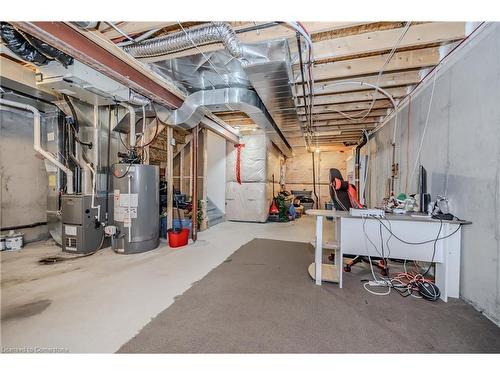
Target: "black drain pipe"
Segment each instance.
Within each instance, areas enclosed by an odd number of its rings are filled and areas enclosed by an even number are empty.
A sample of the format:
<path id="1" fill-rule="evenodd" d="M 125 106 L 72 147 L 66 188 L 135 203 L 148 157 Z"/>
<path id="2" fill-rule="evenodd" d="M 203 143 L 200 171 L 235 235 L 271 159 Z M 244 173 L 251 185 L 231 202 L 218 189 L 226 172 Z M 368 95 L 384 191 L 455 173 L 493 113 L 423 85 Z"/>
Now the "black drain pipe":
<path id="1" fill-rule="evenodd" d="M 360 151 L 363 146 L 367 144 L 368 140 L 367 134 L 363 131 L 363 136 L 361 141 L 360 141 L 356 147 L 355 152 L 355 183 L 357 194 L 358 200 L 361 199 L 360 194 Z"/>

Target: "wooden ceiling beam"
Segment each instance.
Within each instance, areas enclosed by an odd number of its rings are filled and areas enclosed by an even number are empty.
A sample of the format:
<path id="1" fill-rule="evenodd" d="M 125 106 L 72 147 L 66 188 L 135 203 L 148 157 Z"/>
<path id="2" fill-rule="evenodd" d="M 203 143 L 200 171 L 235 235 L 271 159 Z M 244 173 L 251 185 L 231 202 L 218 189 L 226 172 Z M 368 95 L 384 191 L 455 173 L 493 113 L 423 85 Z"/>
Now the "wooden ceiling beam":
<path id="1" fill-rule="evenodd" d="M 249 118 L 247 119 L 234 119 L 236 120 L 230 119 L 222 119 L 224 122 L 232 126 L 243 125 L 253 125 L 255 124 L 253 120 Z"/>
<path id="2" fill-rule="evenodd" d="M 389 88 L 410 85 L 414 85 L 420 82 L 422 77 L 420 68 L 414 70 L 399 72 L 391 72 L 383 74 L 378 79 L 378 75 L 373 75 L 358 77 L 354 79 L 345 79 L 315 82 L 314 87 L 314 91 L 315 95 L 322 95 L 334 93 L 361 91 L 368 89 L 367 85 L 355 84 L 349 84 L 350 81 L 362 82 L 370 84 L 377 85 L 382 88 Z M 307 84 L 305 88 L 306 95 L 309 95 L 309 89 Z M 298 90 L 299 97 L 303 94 L 301 86 Z"/>
<path id="3" fill-rule="evenodd" d="M 372 118 L 356 122 L 351 122 L 343 120 L 328 120 L 318 121 L 313 124 L 313 129 L 321 129 L 326 126 L 331 127 L 333 126 L 339 129 L 343 127 L 349 127 L 358 126 L 361 128 L 368 126 L 373 126 L 379 123 Z"/>
<path id="4" fill-rule="evenodd" d="M 403 21 L 399 21 L 395 22 L 376 22 L 364 23 L 357 25 L 352 25 L 345 27 L 319 33 L 313 34 L 311 38 L 313 42 L 319 42 L 323 40 L 328 40 L 336 38 L 344 37 L 352 35 L 356 35 L 378 31 L 389 30 L 403 27 L 406 23 Z"/>
<path id="5" fill-rule="evenodd" d="M 379 55 L 318 65 L 314 67 L 314 77 L 316 82 L 345 78 L 351 77 L 351 78 L 378 73 L 384 65 L 388 57 L 388 53 Z M 385 68 L 385 72 L 405 71 L 434 66 L 438 64 L 440 60 L 440 54 L 439 47 L 431 47 L 422 49 L 395 53 Z M 295 82 L 302 82 L 300 73 L 295 72 Z"/>
<path id="6" fill-rule="evenodd" d="M 395 45 L 402 34 L 403 28 L 401 28 L 379 31 L 324 40 L 313 43 L 314 53 L 316 64 L 328 61 L 328 62 L 342 60 L 355 56 L 386 51 L 390 51 Z M 429 23 L 411 25 L 403 38 L 399 44 L 397 49 L 416 48 L 428 45 L 438 45 L 455 41 L 462 39 L 466 36 L 466 22 L 431 22 Z"/>
<path id="7" fill-rule="evenodd" d="M 329 95 L 319 96 L 314 98 L 314 105 L 317 106 L 330 104 L 356 102 L 371 100 L 375 97 L 377 99 L 383 99 L 387 98 L 385 95 L 375 90 L 371 90 L 367 91 L 358 92 L 350 93 L 342 93 Z M 408 87 L 402 87 L 400 88 L 390 88 L 386 90 L 392 97 L 397 98 L 405 96 L 408 92 Z M 301 96 L 298 100 L 298 106 L 304 106 L 304 101 Z"/>
<path id="8" fill-rule="evenodd" d="M 332 120 L 341 119 L 345 120 L 349 120 L 341 114 L 340 113 L 332 112 L 329 113 L 322 113 L 314 115 L 313 116 L 313 121 Z M 387 115 L 387 109 L 380 109 L 376 110 L 373 110 L 369 112 L 368 116 L 365 117 L 367 118 L 371 118 L 383 116 Z M 306 121 L 306 117 L 305 115 L 303 116 L 299 116 L 299 120 L 304 122 Z M 361 116 L 356 116 L 359 117 L 364 116 L 364 114 L 359 115 Z"/>
<path id="9" fill-rule="evenodd" d="M 143 33 L 147 31 L 155 29 L 159 29 L 177 24 L 177 22 L 113 22 L 117 27 L 125 33 L 132 37 L 135 34 Z M 114 39 L 122 36 L 120 33 L 106 23 L 101 23 L 101 27 L 99 29 L 101 33 L 110 39 Z"/>
<path id="10" fill-rule="evenodd" d="M 313 129 L 320 131 L 323 129 L 330 130 L 338 130 L 350 128 L 357 128 L 362 129 L 365 127 L 372 127 L 379 123 L 371 119 L 366 119 L 363 121 L 357 122 L 349 122 L 337 120 L 321 121 L 314 124 Z M 288 127 L 290 128 L 282 128 L 282 131 L 286 134 L 292 132 L 296 132 L 298 128 L 294 128 Z"/>
<path id="11" fill-rule="evenodd" d="M 313 114 L 327 112 L 331 112 L 340 111 L 348 113 L 355 113 L 368 108 L 371 106 L 371 101 L 364 101 L 362 102 L 356 102 L 340 104 L 320 105 L 315 105 L 313 110 Z M 391 102 L 387 99 L 379 99 L 374 102 L 373 109 L 392 108 Z M 297 109 L 297 114 L 301 115 L 305 114 L 305 108 L 306 107 L 302 106 Z"/>

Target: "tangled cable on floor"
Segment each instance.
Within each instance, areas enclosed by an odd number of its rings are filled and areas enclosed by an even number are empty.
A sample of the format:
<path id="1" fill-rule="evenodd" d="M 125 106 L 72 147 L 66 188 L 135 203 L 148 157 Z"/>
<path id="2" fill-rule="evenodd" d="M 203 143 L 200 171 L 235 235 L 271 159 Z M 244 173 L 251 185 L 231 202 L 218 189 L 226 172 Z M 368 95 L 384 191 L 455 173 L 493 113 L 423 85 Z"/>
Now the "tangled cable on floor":
<path id="1" fill-rule="evenodd" d="M 376 218 L 379 222 L 380 244 L 380 252 L 372 240 L 368 236 L 365 226 L 367 218 L 365 217 L 363 221 L 363 230 L 365 238 L 365 245 L 368 249 L 368 241 L 376 252 L 384 261 L 384 266 L 385 276 L 377 278 L 374 271 L 371 257 L 368 255 L 371 272 L 373 277 L 372 281 L 366 280 L 362 280 L 364 289 L 372 294 L 380 296 L 387 295 L 394 290 L 403 297 L 423 298 L 427 300 L 434 301 L 440 297 L 440 292 L 433 279 L 426 277 L 430 270 L 436 253 L 436 243 L 440 240 L 447 237 L 440 237 L 443 223 L 441 219 L 439 230 L 436 238 L 432 240 L 415 243 L 408 242 L 401 239 L 393 233 L 390 221 L 386 219 L 388 226 L 380 218 Z M 421 268 L 418 262 L 412 260 L 413 270 L 408 271 L 407 266 L 407 260 L 403 261 L 404 272 L 400 272 L 391 277 L 389 271 L 388 265 L 390 256 L 389 240 L 393 237 L 405 243 L 415 245 L 431 242 L 433 242 L 433 253 L 431 262 L 425 272 L 421 272 Z M 390 235 L 384 243 L 383 228 L 387 230 Z M 388 289 L 380 293 L 370 288 L 383 287 Z"/>

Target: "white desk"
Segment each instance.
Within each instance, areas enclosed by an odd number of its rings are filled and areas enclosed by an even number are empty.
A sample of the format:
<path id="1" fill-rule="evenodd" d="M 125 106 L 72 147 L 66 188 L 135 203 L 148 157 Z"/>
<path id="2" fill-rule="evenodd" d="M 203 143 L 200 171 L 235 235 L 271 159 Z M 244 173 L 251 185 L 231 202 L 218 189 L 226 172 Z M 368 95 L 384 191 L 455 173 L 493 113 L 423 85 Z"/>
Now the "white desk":
<path id="1" fill-rule="evenodd" d="M 435 282 L 441 292 L 441 299 L 446 302 L 448 297 L 459 298 L 461 235 L 461 229 L 460 224 L 470 224 L 470 222 L 460 221 L 443 221 L 440 238 L 445 237 L 458 229 L 456 233 L 447 238 L 437 241 L 434 259 L 432 258 L 434 241 L 425 244 L 417 245 L 406 244 L 391 236 L 388 230 L 382 226 L 382 234 L 384 246 L 384 258 L 391 258 L 430 262 L 436 263 Z M 323 217 L 333 217 L 337 244 L 335 248 L 335 263 L 339 286 L 342 287 L 342 274 L 343 270 L 342 261 L 343 254 L 377 257 L 382 257 L 381 250 L 380 221 L 374 218 L 352 217 L 349 212 L 330 210 L 307 210 L 306 214 L 316 216 L 315 276 L 316 284 L 321 286 L 322 276 L 322 268 L 327 265 L 317 266 L 322 264 L 322 247 Z M 387 214 L 382 221 L 398 237 L 409 242 L 421 242 L 436 239 L 441 221 L 425 216 L 414 217 L 410 215 L 403 215 Z M 377 249 L 366 239 L 365 232 L 371 241 L 376 245 Z M 389 248 L 385 245 L 388 240 Z"/>

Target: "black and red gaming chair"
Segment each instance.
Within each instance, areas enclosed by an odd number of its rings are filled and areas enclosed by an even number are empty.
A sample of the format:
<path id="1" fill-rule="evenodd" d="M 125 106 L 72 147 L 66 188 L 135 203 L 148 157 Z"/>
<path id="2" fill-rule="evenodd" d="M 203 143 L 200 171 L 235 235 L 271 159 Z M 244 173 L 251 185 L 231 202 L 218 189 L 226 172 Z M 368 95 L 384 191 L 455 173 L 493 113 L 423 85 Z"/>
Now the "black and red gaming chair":
<path id="1" fill-rule="evenodd" d="M 338 169 L 332 168 L 330 171 L 330 186 L 329 184 L 330 194 L 331 198 L 334 204 L 335 209 L 344 211 L 348 211 L 350 207 L 357 208 L 361 208 L 363 207 L 357 198 L 357 192 L 355 186 L 344 180 L 341 173 Z"/>
<path id="2" fill-rule="evenodd" d="M 357 192 L 355 186 L 344 180 L 341 173 L 338 169 L 332 168 L 330 171 L 330 182 L 329 187 L 330 191 L 330 195 L 336 210 L 347 211 L 351 208 L 364 208 L 357 198 Z M 370 261 L 368 258 L 360 256 L 356 256 L 343 267 L 346 272 L 350 272 L 352 266 L 358 263 L 363 262 L 369 263 Z M 382 260 L 379 260 L 371 263 L 375 266 L 380 269 L 383 274 L 385 274 L 385 268 Z M 329 257 L 330 262 L 334 260 L 334 253 L 331 253 Z"/>

